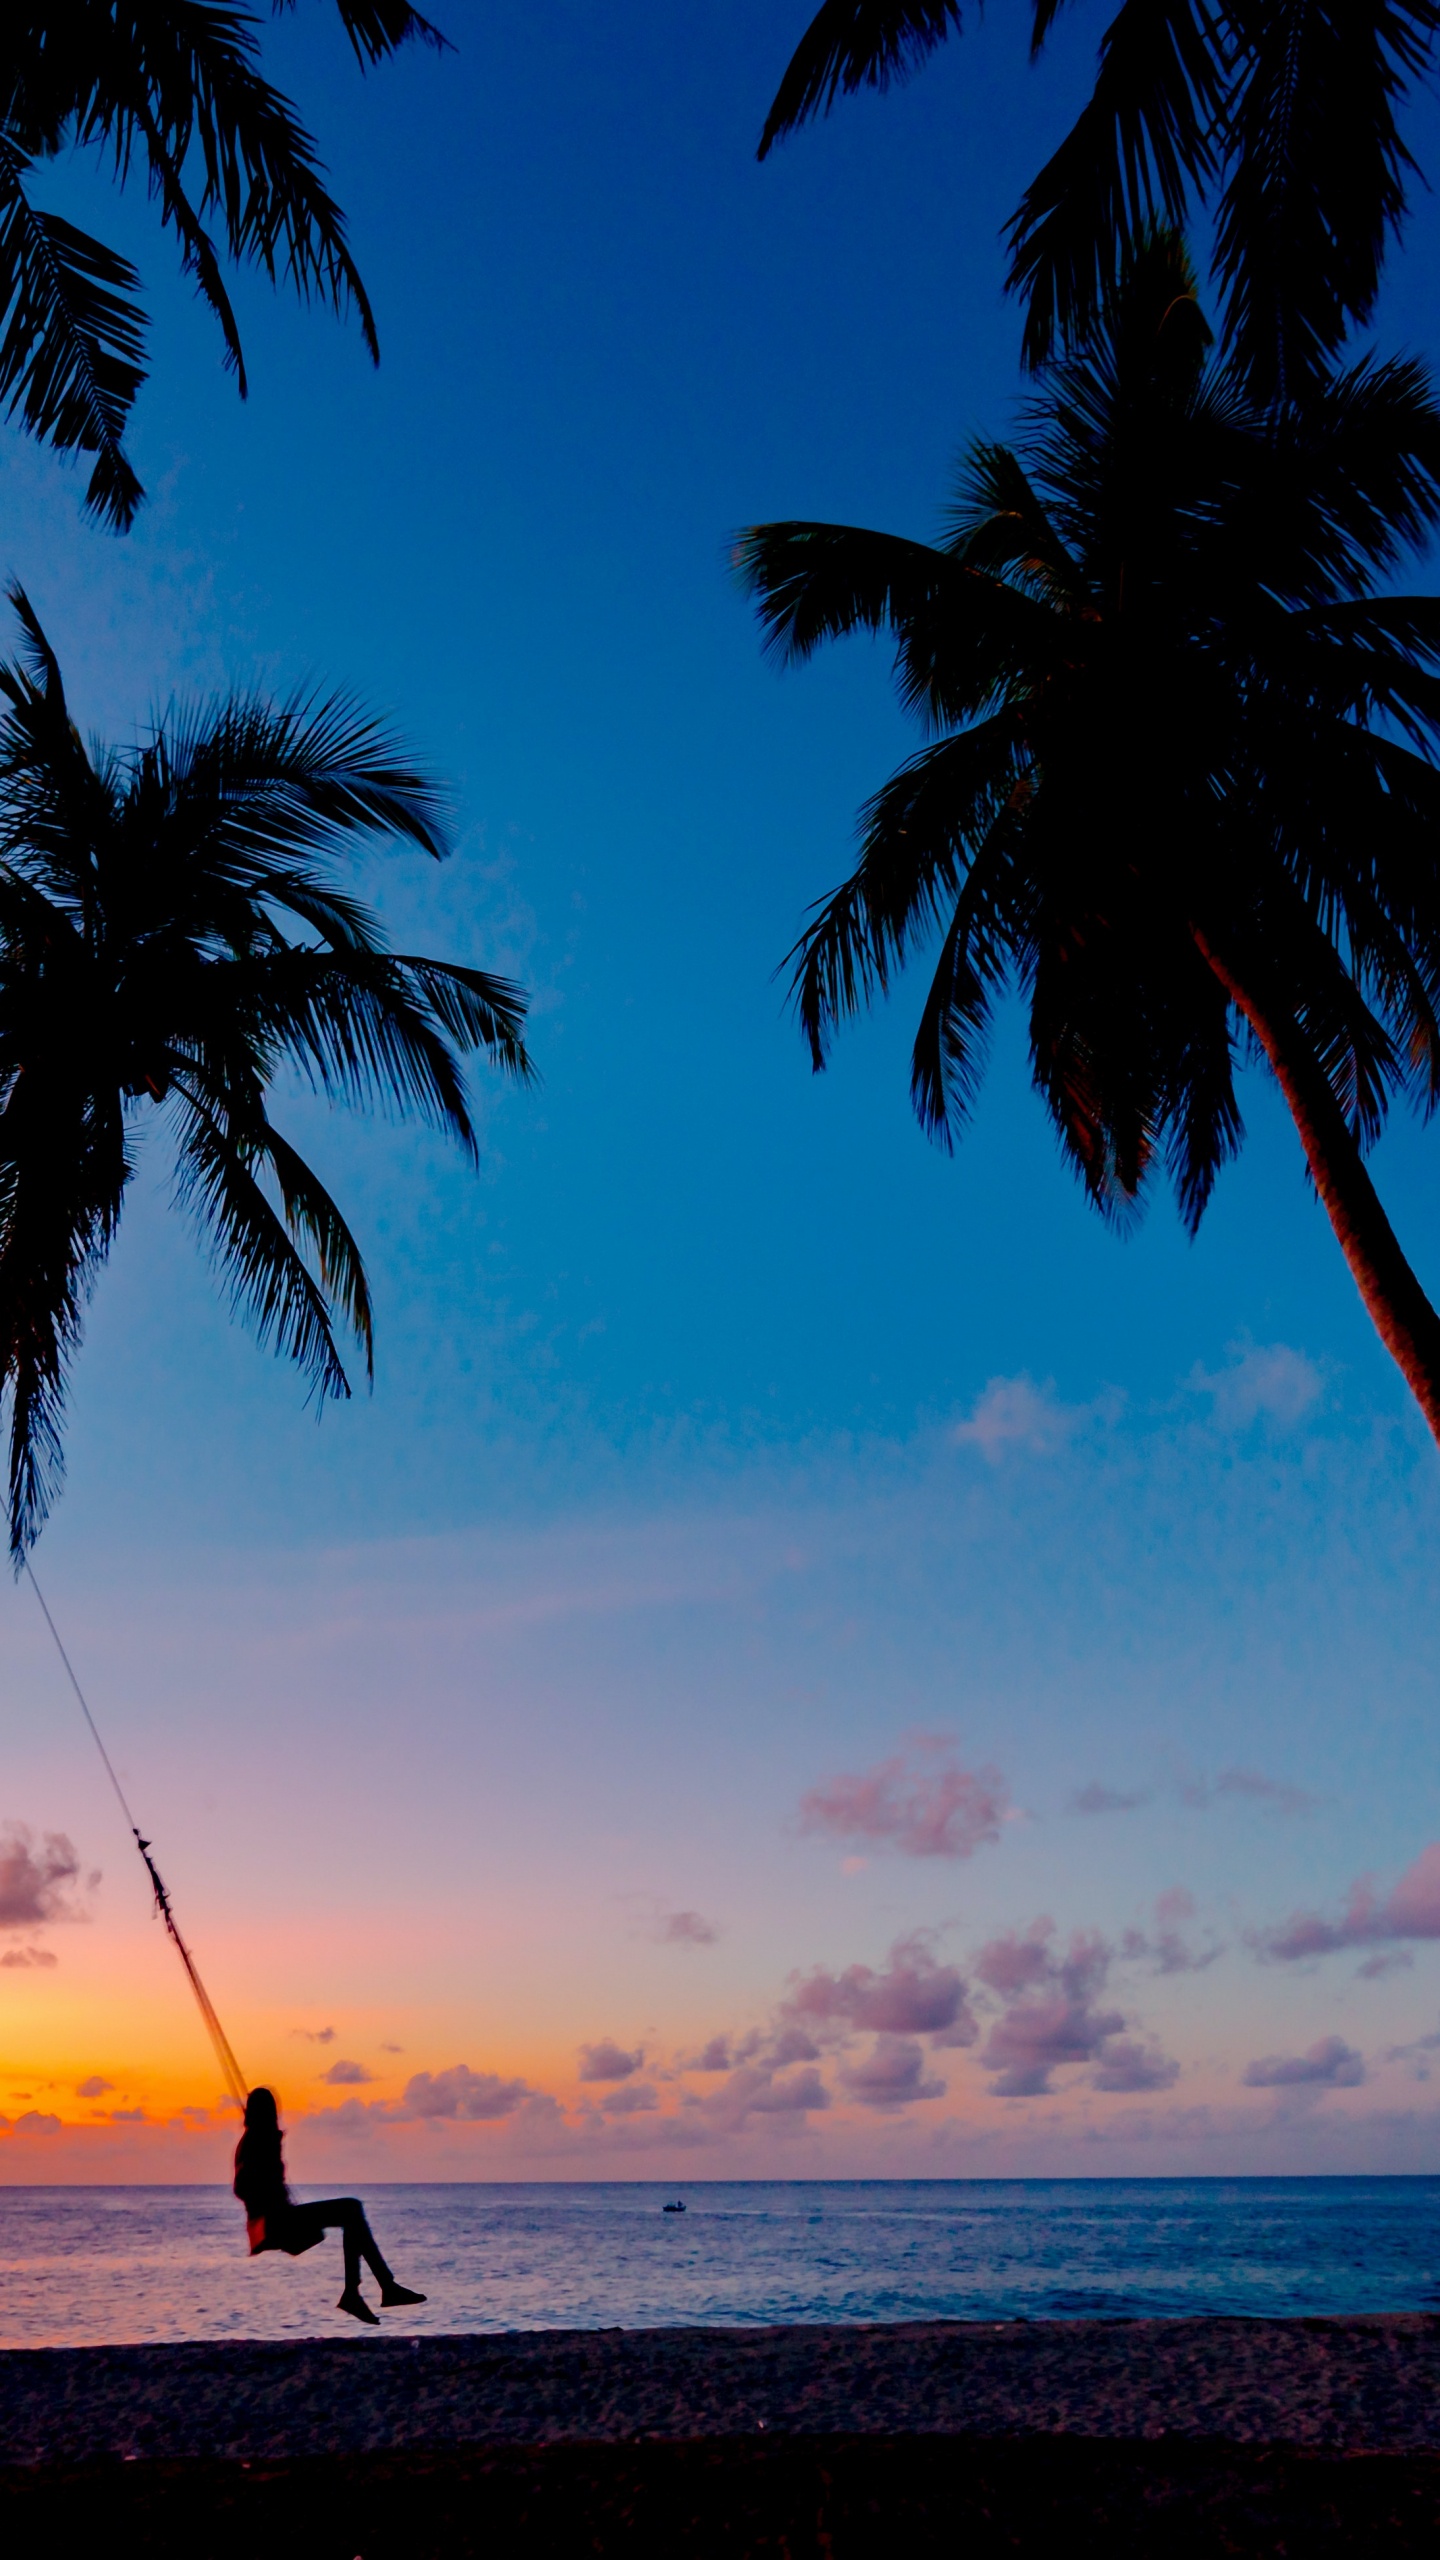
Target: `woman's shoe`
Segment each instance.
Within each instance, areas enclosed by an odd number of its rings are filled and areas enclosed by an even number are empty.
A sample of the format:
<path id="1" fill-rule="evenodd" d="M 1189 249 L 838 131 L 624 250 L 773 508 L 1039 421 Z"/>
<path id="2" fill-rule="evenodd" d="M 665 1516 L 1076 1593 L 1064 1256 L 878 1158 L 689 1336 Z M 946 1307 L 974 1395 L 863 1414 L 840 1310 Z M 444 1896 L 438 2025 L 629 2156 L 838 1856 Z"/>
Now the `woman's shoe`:
<path id="1" fill-rule="evenodd" d="M 407 2288 L 392 2280 L 382 2286 L 380 2297 L 381 2307 L 388 2308 L 422 2304 L 428 2299 L 424 2294 Z"/>
<path id="2" fill-rule="evenodd" d="M 358 2289 L 347 2288 L 338 2300 L 337 2308 L 367 2325 L 380 2325 L 377 2315 L 370 2307 Z"/>

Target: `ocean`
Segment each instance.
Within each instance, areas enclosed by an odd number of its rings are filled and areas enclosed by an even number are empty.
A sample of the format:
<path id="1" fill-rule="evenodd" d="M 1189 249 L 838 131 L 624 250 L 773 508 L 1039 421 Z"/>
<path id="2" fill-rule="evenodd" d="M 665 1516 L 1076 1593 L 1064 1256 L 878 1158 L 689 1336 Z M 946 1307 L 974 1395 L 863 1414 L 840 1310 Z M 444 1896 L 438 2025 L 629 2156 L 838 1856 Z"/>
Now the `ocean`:
<path id="1" fill-rule="evenodd" d="M 1433 2309 L 1440 2303 L 1440 2177 L 1118 2181 L 704 2182 L 674 2190 L 636 2183 L 374 2186 L 367 2201 L 378 2240 L 403 2280 L 428 2293 L 426 2308 L 396 2315 L 385 2324 L 403 2335 L 550 2328 L 969 2318 L 1122 2318 L 1224 2313 L 1267 2316 Z M 333 2307 L 342 2276 L 337 2235 L 305 2257 L 248 2259 L 238 2209 L 223 2188 L 0 2188 L 0 2346 L 23 2346 L 352 2335 Z M 685 2215 L 661 2209 L 683 2194 Z"/>

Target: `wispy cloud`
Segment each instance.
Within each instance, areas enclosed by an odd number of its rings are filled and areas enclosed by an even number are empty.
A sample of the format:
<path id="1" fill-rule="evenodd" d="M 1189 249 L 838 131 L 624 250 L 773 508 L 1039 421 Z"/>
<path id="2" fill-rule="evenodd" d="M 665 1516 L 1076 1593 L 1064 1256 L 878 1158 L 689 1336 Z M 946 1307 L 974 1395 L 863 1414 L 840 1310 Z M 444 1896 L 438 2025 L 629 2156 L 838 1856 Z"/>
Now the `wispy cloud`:
<path id="1" fill-rule="evenodd" d="M 1298 1911 L 1277 1928 L 1253 1934 L 1251 1942 L 1260 1956 L 1280 1961 L 1299 1961 L 1354 1947 L 1406 1940 L 1424 1941 L 1440 1938 L 1440 1841 L 1427 1846 L 1386 1895 L 1379 1894 L 1371 1877 L 1362 1877 L 1352 1887 L 1344 1913 L 1332 1919 L 1313 1911 Z"/>
<path id="2" fill-rule="evenodd" d="M 1262 1419 L 1283 1430 L 1296 1428 L 1322 1401 L 1325 1381 L 1319 1367 L 1304 1354 L 1284 1344 L 1236 1346 L 1228 1366 L 1212 1374 L 1197 1366 L 1188 1381 L 1192 1391 L 1210 1397 L 1214 1421 L 1223 1430 L 1243 1430 Z"/>
<path id="3" fill-rule="evenodd" d="M 306 2041 L 323 2046 L 333 2043 L 336 2038 L 336 2031 L 332 2024 L 318 2030 L 301 2027 L 292 2028 L 290 2032 L 292 2039 Z"/>
<path id="4" fill-rule="evenodd" d="M 1008 1804 L 1004 1782 L 994 1768 L 967 1769 L 956 1757 L 956 1745 L 949 1736 L 915 1736 L 908 1751 L 892 1756 L 864 1774 L 838 1776 L 807 1792 L 800 1805 L 800 1829 L 845 1839 L 885 1842 L 907 1856 L 967 1859 L 981 1846 L 998 1840 Z"/>
<path id="5" fill-rule="evenodd" d="M 1289 1781 L 1274 1778 L 1251 1766 L 1230 1766 L 1212 1776 L 1201 1772 L 1182 1772 L 1163 1782 L 1120 1788 L 1095 1780 L 1073 1791 L 1067 1800 L 1067 1810 L 1090 1817 L 1133 1811 L 1166 1798 L 1191 1811 L 1208 1811 L 1231 1804 L 1251 1804 L 1276 1817 L 1295 1817 L 1315 1811 L 1320 1800 L 1309 1791 Z"/>
<path id="6" fill-rule="evenodd" d="M 1241 2076 L 1244 2086 L 1255 2088 L 1354 2087 L 1365 2080 L 1363 2056 L 1337 2035 L 1330 2035 L 1311 2046 L 1303 2055 L 1291 2057 L 1271 2056 L 1249 2062 Z"/>
<path id="7" fill-rule="evenodd" d="M 1059 1451 L 1083 1424 L 1094 1418 L 1096 1407 L 1066 1407 L 1057 1397 L 1053 1380 L 1037 1385 L 1027 1374 L 1010 1377 L 996 1376 L 989 1381 L 968 1417 L 952 1428 L 951 1437 L 956 1446 L 974 1445 L 992 1466 L 1013 1452 L 1042 1456 Z"/>
<path id="8" fill-rule="evenodd" d="M 1315 1810 L 1319 1799 L 1306 1790 L 1286 1781 L 1273 1779 L 1254 1768 L 1228 1767 L 1213 1778 L 1184 1774 L 1175 1781 L 1177 1795 L 1184 1806 L 1192 1810 L 1208 1810 L 1218 1803 L 1240 1801 L 1253 1803 L 1274 1814 L 1287 1817 L 1306 1814 Z"/>
<path id="9" fill-rule="evenodd" d="M 693 1909 L 664 1911 L 658 1913 L 649 1934 L 659 1943 L 668 1945 L 709 1946 L 718 1942 L 721 1933 L 718 1925 Z"/>

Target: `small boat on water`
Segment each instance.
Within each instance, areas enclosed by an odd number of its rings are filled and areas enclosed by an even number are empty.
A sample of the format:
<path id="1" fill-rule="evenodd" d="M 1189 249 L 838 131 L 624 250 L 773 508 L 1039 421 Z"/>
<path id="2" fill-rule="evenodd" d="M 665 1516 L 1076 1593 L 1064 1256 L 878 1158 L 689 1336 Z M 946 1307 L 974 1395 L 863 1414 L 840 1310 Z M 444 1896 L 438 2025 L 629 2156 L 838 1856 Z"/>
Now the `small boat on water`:
<path id="1" fill-rule="evenodd" d="M 685 2203 L 682 2201 L 666 2202 L 662 2209 L 665 2214 L 685 2213 L 686 2209 Z"/>

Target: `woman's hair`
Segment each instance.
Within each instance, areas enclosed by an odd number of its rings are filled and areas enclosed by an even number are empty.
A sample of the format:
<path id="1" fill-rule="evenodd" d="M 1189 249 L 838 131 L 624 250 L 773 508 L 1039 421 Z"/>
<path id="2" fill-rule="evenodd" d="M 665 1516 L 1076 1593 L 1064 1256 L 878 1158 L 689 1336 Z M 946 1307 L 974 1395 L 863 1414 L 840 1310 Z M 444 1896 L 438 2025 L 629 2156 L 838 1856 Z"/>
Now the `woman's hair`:
<path id="1" fill-rule="evenodd" d="M 256 2087 L 249 2092 L 245 2103 L 244 2122 L 247 2133 L 278 2133 L 278 2107 L 274 2094 L 267 2087 Z"/>

